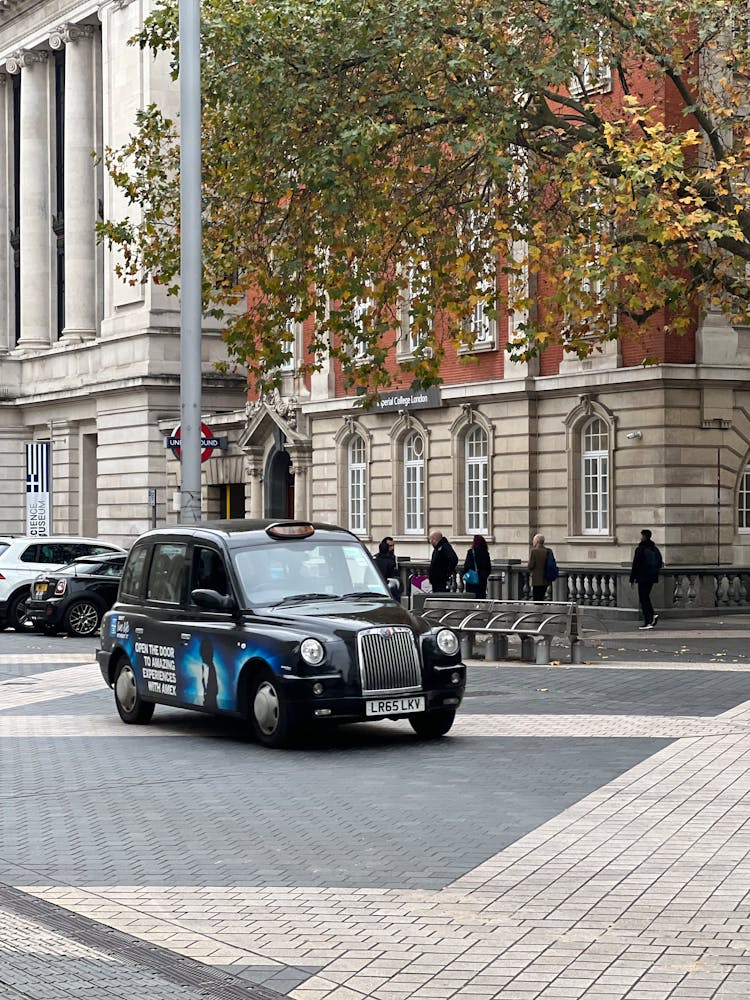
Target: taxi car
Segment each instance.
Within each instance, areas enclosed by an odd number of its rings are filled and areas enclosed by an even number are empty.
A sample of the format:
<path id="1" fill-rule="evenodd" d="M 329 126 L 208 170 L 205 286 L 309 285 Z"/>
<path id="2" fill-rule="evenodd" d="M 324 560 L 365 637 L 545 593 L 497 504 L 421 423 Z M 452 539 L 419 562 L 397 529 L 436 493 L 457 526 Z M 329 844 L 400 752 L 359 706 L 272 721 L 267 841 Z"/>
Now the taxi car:
<path id="1" fill-rule="evenodd" d="M 105 682 L 113 689 L 117 711 L 125 723 L 148 723 L 157 703 L 244 718 L 258 742 L 273 748 L 289 744 L 300 731 L 319 721 L 348 722 L 388 718 L 407 719 L 420 738 L 437 738 L 449 731 L 463 696 L 466 677 L 456 633 L 444 627 L 434 628 L 411 614 L 395 599 L 397 580 L 386 585 L 365 546 L 349 531 L 331 525 L 293 521 L 222 521 L 148 531 L 133 543 L 125 566 L 116 603 L 103 619 L 97 659 Z"/>

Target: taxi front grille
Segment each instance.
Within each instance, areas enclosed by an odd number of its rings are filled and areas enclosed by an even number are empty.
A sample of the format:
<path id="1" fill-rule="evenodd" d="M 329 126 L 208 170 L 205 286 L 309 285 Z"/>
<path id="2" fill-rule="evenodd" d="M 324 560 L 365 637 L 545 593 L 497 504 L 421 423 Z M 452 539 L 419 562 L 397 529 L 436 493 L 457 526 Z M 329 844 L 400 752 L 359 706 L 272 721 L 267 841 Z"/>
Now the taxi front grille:
<path id="1" fill-rule="evenodd" d="M 414 635 L 410 629 L 389 627 L 364 631 L 358 636 L 360 666 L 363 695 L 392 691 L 421 690 L 422 682 L 419 657 Z"/>

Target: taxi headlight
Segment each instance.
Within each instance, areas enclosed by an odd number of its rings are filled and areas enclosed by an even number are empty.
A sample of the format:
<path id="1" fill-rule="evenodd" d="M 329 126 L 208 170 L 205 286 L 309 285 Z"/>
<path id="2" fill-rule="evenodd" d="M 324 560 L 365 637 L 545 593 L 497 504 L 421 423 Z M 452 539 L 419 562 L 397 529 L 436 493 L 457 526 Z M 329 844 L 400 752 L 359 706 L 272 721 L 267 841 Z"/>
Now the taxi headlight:
<path id="1" fill-rule="evenodd" d="M 446 655 L 453 655 L 459 650 L 459 641 L 456 635 L 453 631 L 444 628 L 438 631 L 436 637 L 436 643 L 440 651 Z"/>
<path id="2" fill-rule="evenodd" d="M 325 655 L 325 651 L 323 646 L 317 639 L 311 638 L 307 638 L 301 643 L 300 652 L 302 658 L 309 666 L 316 666 L 323 662 Z"/>

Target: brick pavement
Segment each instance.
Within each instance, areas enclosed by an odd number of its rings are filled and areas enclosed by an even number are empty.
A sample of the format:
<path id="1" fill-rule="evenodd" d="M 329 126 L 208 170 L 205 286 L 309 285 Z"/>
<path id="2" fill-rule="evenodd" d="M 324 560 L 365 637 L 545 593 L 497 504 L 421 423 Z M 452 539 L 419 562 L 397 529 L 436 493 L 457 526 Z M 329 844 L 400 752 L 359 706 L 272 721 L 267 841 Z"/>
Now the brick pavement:
<path id="1" fill-rule="evenodd" d="M 38 919 L 22 918 L 0 899 L 0 997 L 38 999 L 240 996 L 260 985 L 298 1000 L 442 1000 L 607 998 L 697 1000 L 750 996 L 750 704 L 743 693 L 743 672 L 708 663 L 649 665 L 648 672 L 621 664 L 594 668 L 472 667 L 472 687 L 488 694 L 468 699 L 452 738 L 427 747 L 416 745 L 403 726 L 375 725 L 299 755 L 271 754 L 249 746 L 210 719 L 157 711 L 155 728 L 134 729 L 120 725 L 97 675 L 67 659 L 51 667 L 35 661 L 22 684 L 0 682 L 0 756 L 14 760 L 9 791 L 4 770 L 0 879 L 46 909 Z M 544 799 L 567 782 L 571 800 L 553 799 L 553 813 L 519 833 L 511 822 L 507 838 L 487 828 L 488 818 L 499 825 L 510 802 L 498 801 L 498 788 L 519 790 L 498 768 L 519 769 L 522 758 L 539 761 L 516 780 L 541 786 Z M 243 774 L 252 791 L 240 811 L 229 796 L 212 798 L 211 816 L 187 832 L 175 822 L 191 798 L 208 793 L 217 773 L 235 789 Z M 96 764 L 126 760 L 133 781 L 104 796 Z M 176 795 L 177 810 L 157 817 L 142 812 L 149 780 Z M 140 960 L 139 941 L 192 964 L 178 976 Z M 54 930 L 54 914 L 76 914 L 102 931 L 84 946 L 72 930 Z M 274 861 L 265 877 L 252 850 L 277 844 L 286 852 L 299 840 L 309 849 Z M 331 854 L 318 866 L 313 832 L 331 813 L 320 842 L 351 841 L 354 851 Z M 302 758 L 308 779 L 296 798 L 276 799 L 253 772 L 289 791 Z M 367 797 L 378 793 L 400 809 L 367 827 Z M 149 857 L 127 867 L 115 854 L 137 841 L 139 826 Z M 129 963 L 105 946 L 112 927 L 133 943 Z M 211 849 L 219 819 L 234 830 L 218 854 Z M 428 801 L 442 774 L 442 823 Z M 589 770 L 585 794 L 574 780 L 600 752 L 600 769 Z M 322 812 L 308 801 L 318 786 L 329 794 Z M 257 879 L 237 878 L 243 853 Z M 290 833 L 278 814 L 306 817 Z M 200 968 L 227 975 L 225 980 L 200 981 Z M 384 878 L 376 858 L 394 865 L 395 879 Z M 32 822 L 34 813 L 53 829 L 49 838 Z M 284 871 L 297 879 L 275 884 L 272 875 Z M 465 791 L 467 757 L 476 762 Z M 229 866 L 231 878 L 210 878 Z"/>

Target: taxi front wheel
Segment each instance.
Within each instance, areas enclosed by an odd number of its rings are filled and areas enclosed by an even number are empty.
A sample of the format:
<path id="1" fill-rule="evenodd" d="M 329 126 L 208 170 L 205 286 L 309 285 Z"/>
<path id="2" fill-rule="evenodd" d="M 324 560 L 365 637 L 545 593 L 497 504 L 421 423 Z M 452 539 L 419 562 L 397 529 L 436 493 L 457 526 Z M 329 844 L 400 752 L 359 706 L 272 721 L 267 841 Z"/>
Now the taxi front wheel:
<path id="1" fill-rule="evenodd" d="M 272 748 L 281 748 L 290 742 L 292 728 L 289 707 L 283 690 L 278 680 L 270 670 L 265 669 L 258 672 L 251 680 L 249 700 L 249 719 L 255 739 L 263 745 Z"/>
<path id="2" fill-rule="evenodd" d="M 421 739 L 435 739 L 443 736 L 451 729 L 455 718 L 455 709 L 442 709 L 410 715 L 409 721 L 414 731 Z"/>
<path id="3" fill-rule="evenodd" d="M 138 692 L 135 674 L 129 662 L 126 660 L 121 662 L 117 670 L 114 686 L 114 693 L 117 710 L 121 718 L 125 723 L 134 724 L 144 724 L 149 722 L 153 714 L 155 706 L 153 702 L 145 701 Z"/>

